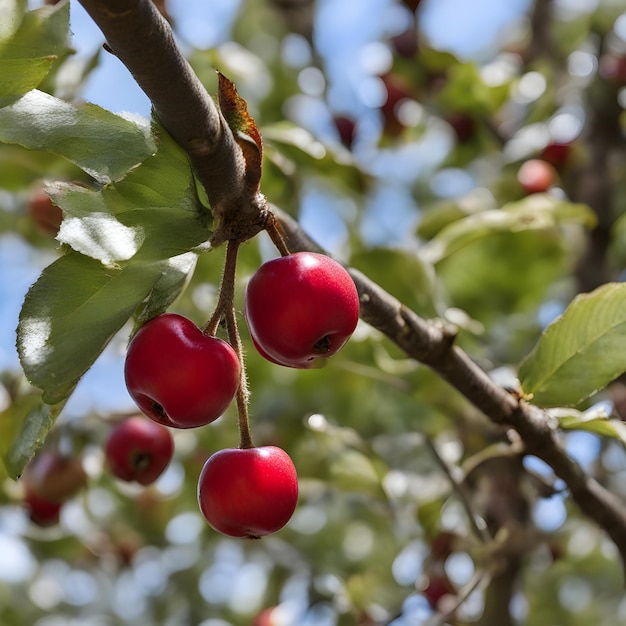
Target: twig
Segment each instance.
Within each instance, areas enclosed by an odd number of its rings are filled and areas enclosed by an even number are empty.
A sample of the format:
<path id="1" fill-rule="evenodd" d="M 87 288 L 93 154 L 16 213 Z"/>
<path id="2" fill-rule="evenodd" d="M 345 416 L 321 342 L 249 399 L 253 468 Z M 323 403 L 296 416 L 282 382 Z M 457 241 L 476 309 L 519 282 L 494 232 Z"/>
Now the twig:
<path id="1" fill-rule="evenodd" d="M 465 511 L 472 529 L 477 538 L 483 543 L 487 543 L 491 540 L 484 521 L 478 517 L 474 510 L 464 486 L 455 477 L 452 470 L 447 463 L 441 456 L 434 443 L 430 437 L 426 436 L 424 442 L 445 474 Z"/>

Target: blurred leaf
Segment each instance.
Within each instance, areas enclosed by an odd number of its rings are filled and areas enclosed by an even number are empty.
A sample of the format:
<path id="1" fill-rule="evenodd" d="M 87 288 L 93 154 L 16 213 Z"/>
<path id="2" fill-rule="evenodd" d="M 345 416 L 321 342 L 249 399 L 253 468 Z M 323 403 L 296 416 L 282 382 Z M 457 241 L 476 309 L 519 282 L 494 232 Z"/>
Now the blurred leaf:
<path id="1" fill-rule="evenodd" d="M 67 158 L 101 183 L 106 183 L 120 178 L 130 169 L 136 166 L 156 151 L 156 147 L 151 137 L 148 123 L 143 125 L 112 113 L 92 104 L 75 106 L 39 91 L 34 90 L 23 96 L 13 105 L 0 109 L 0 141 L 17 144 L 35 150 L 43 150 Z"/>
<path id="2" fill-rule="evenodd" d="M 344 448 L 330 461 L 329 470 L 330 481 L 342 490 L 365 493 L 380 498 L 384 493 L 381 486 L 381 478 L 372 458 L 355 449 Z"/>
<path id="3" fill-rule="evenodd" d="M 458 63 L 448 66 L 446 73 L 446 80 L 444 86 L 437 94 L 435 99 L 438 105 L 445 111 L 466 112 L 478 118 L 488 116 L 496 112 L 504 103 L 509 95 L 510 88 L 507 82 L 492 87 L 483 82 L 479 69 L 474 63 Z"/>
<path id="4" fill-rule="evenodd" d="M 626 370 L 626 284 L 609 283 L 591 292 L 577 296 L 562 315 L 546 328 L 535 347 L 522 363 L 519 370 L 520 380 L 524 393 L 532 397 L 532 402 L 540 406 L 567 406 L 577 404 L 605 386 Z"/>
<path id="5" fill-rule="evenodd" d="M 308 168 L 314 170 L 316 174 L 326 174 L 328 178 L 334 179 L 358 191 L 362 191 L 366 184 L 367 177 L 357 166 L 350 152 L 342 148 L 330 148 L 319 141 L 307 130 L 288 122 L 280 122 L 262 127 L 266 158 L 272 160 L 283 173 L 288 176 L 295 174 L 301 168 Z"/>
<path id="6" fill-rule="evenodd" d="M 53 7 L 49 6 L 40 8 L 21 15 L 22 6 L 11 2 L 4 2 L 8 6 L 2 10 L 9 15 L 2 15 L 7 25 L 0 34 L 0 107 L 8 105 L 24 94 L 38 86 L 47 75 L 55 61 L 69 51 L 67 44 L 69 24 L 69 2 L 63 2 Z"/>
<path id="7" fill-rule="evenodd" d="M 437 275 L 446 290 L 447 300 L 453 306 L 466 310 L 472 318 L 486 325 L 495 317 L 525 311 L 539 303 L 554 280 L 564 273 L 566 257 L 563 236 L 556 229 L 546 230 L 523 230 L 519 232 L 498 232 L 471 242 L 437 264 Z"/>
<path id="8" fill-rule="evenodd" d="M 434 317 L 438 314 L 434 301 L 434 274 L 432 266 L 417 256 L 406 251 L 381 248 L 376 248 L 353 254 L 350 260 L 350 264 L 361 271 L 378 284 L 385 285 L 385 289 L 408 307 L 424 317 Z"/>
<path id="9" fill-rule="evenodd" d="M 17 60 L 9 59 L 0 59 L 0 107 L 7 106 L 24 94 L 38 86 L 48 73 L 55 59 L 53 56 L 34 59 Z"/>
<path id="10" fill-rule="evenodd" d="M 430 262 L 435 264 L 476 240 L 501 232 L 518 232 L 526 230 L 535 230 L 550 229 L 564 223 L 574 223 L 592 227 L 595 222 L 594 214 L 586 205 L 567 202 L 542 194 L 532 194 L 519 201 L 508 204 L 499 209 L 483 211 L 455 221 L 445 227 L 429 242 L 422 248 L 422 256 Z"/>
<path id="11" fill-rule="evenodd" d="M 559 409 L 551 410 L 550 414 L 558 418 L 560 427 L 565 430 L 579 430 L 593 433 L 600 436 L 607 437 L 620 440 L 623 445 L 626 445 L 626 424 L 618 419 L 612 419 L 603 407 L 599 409 L 593 409 L 583 412 L 572 409 Z"/>

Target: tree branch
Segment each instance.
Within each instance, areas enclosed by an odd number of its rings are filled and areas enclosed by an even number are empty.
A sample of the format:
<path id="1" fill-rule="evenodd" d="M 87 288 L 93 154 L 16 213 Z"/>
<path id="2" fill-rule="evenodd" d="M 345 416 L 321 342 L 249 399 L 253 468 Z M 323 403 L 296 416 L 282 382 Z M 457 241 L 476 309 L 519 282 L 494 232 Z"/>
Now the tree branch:
<path id="1" fill-rule="evenodd" d="M 497 384 L 461 349 L 453 343 L 454 335 L 450 330 L 437 321 L 429 321 L 422 319 L 358 270 L 347 268 L 356 284 L 361 302 L 361 318 L 384 334 L 409 356 L 430 367 L 455 388 L 496 424 L 514 429 L 522 439 L 526 453 L 534 455 L 546 462 L 567 485 L 573 500 L 586 515 L 604 529 L 617 546 L 623 561 L 626 565 L 626 506 L 613 494 L 583 472 L 579 465 L 566 454 L 558 437 L 556 422 L 544 411 L 523 401 Z M 284 228 L 290 250 L 295 251 L 307 250 L 324 251 L 304 233 L 296 221 L 278 209 L 274 209 Z"/>
<path id="2" fill-rule="evenodd" d="M 157 119 L 187 153 L 197 176 L 207 193 L 218 228 L 224 228 L 227 232 L 221 239 L 238 238 L 245 239 L 259 232 L 264 226 L 266 204 L 262 196 L 255 190 L 250 190 L 245 181 L 245 161 L 232 133 L 214 102 L 175 43 L 171 28 L 151 0 L 78 0 L 105 35 L 108 47 L 127 68 L 151 101 Z M 240 237 L 232 223 L 244 214 L 247 231 Z"/>

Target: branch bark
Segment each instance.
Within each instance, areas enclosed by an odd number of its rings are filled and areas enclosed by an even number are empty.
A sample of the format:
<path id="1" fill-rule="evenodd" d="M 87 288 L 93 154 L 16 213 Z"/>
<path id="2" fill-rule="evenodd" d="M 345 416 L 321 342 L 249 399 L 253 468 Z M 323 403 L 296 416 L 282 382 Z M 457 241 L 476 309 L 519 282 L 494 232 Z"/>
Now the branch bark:
<path id="1" fill-rule="evenodd" d="M 454 344 L 454 332 L 437 321 L 424 320 L 408 309 L 394 297 L 357 270 L 348 268 L 358 290 L 361 304 L 361 318 L 388 337 L 409 356 L 430 367 L 496 424 L 514 429 L 523 441 L 526 453 L 534 455 L 546 462 L 567 485 L 573 500 L 583 513 L 603 528 L 616 545 L 626 568 L 626 506 L 617 497 L 584 473 L 578 464 L 567 455 L 558 437 L 556 422 L 544 411 L 523 401 L 494 382 L 464 351 Z M 309 250 L 324 251 L 304 233 L 296 221 L 278 209 L 274 209 L 284 228 L 290 250 L 295 251 Z"/>
<path id="2" fill-rule="evenodd" d="M 157 119 L 187 153 L 197 177 L 205 189 L 216 221 L 216 232 L 220 243 L 226 239 L 249 238 L 264 228 L 266 216 L 266 202 L 261 194 L 249 188 L 245 182 L 245 159 L 220 111 L 177 46 L 170 27 L 151 0 L 78 0 L 105 35 L 108 48 L 127 68 L 150 100 Z"/>
<path id="3" fill-rule="evenodd" d="M 212 100 L 176 46 L 169 26 L 149 0 L 79 0 L 102 30 L 110 47 L 130 71 L 152 102 L 157 118 L 188 154 L 197 176 L 206 189 L 214 215 L 223 222 L 243 214 L 251 226 L 249 237 L 266 226 L 266 202 L 260 192 L 252 196 L 245 183 L 245 165 L 240 149 Z M 468 399 L 494 423 L 514 429 L 524 442 L 526 451 L 544 460 L 568 486 L 573 500 L 586 515 L 604 529 L 614 542 L 626 564 L 626 508 L 620 500 L 589 476 L 566 454 L 558 438 L 556 425 L 544 411 L 526 403 L 499 386 L 454 343 L 454 331 L 438 322 L 424 320 L 356 269 L 349 269 L 359 291 L 362 319 L 389 337 L 409 356 L 430 367 Z M 290 250 L 320 250 L 291 217 L 276 210 L 288 237 Z"/>

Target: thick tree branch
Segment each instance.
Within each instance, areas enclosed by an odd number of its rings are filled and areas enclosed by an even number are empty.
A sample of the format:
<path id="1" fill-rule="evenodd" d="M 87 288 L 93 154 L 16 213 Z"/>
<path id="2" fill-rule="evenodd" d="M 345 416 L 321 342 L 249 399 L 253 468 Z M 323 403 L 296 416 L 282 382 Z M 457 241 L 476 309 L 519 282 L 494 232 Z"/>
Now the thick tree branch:
<path id="1" fill-rule="evenodd" d="M 245 163 L 242 153 L 218 108 L 176 45 L 171 29 L 151 0 L 80 0 L 82 5 L 102 31 L 106 39 L 108 47 L 128 69 L 151 102 L 157 119 L 188 154 L 196 175 L 206 190 L 218 228 L 222 228 L 221 239 L 237 238 L 244 239 L 258 233 L 264 226 L 265 202 L 261 194 L 247 186 L 245 180 Z M 233 223 L 242 213 L 245 217 L 247 232 L 240 234 Z"/>
<path id="2" fill-rule="evenodd" d="M 557 425 L 546 412 L 523 401 L 494 382 L 464 351 L 454 344 L 451 331 L 437 322 L 422 319 L 358 270 L 348 268 L 358 290 L 361 304 L 361 318 L 387 336 L 408 355 L 430 367 L 468 399 L 494 423 L 514 429 L 522 439 L 527 453 L 532 454 L 545 461 L 568 486 L 573 500 L 584 513 L 606 531 L 620 551 L 623 561 L 626 565 L 626 506 L 617 497 L 584 473 L 578 464 L 565 453 L 557 434 Z M 274 209 L 287 235 L 287 243 L 292 251 L 309 250 L 321 251 L 320 247 L 304 233 L 295 220 L 280 210 Z"/>

